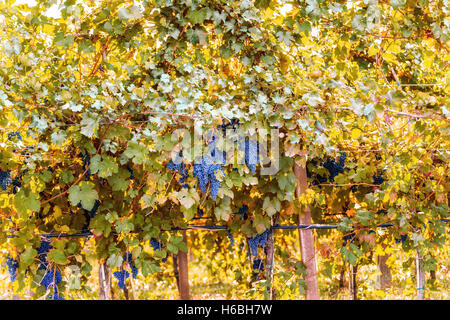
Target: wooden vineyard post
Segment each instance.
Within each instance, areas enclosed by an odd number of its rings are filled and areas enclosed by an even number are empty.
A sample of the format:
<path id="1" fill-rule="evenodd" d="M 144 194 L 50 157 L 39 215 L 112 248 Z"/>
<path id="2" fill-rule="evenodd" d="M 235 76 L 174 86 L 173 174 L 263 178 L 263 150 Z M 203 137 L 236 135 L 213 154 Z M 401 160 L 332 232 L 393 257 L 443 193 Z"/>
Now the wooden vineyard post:
<path id="1" fill-rule="evenodd" d="M 345 272 L 346 268 L 345 263 L 344 261 L 340 274 L 339 281 L 339 289 L 344 288 L 345 276 Z"/>
<path id="2" fill-rule="evenodd" d="M 173 254 L 172 256 L 173 260 L 173 264 L 174 274 L 175 277 L 178 290 L 180 291 L 179 279 L 178 262 L 178 256 L 177 254 Z"/>
<path id="3" fill-rule="evenodd" d="M 387 265 L 386 262 L 390 256 L 391 255 L 387 254 L 382 256 L 377 256 L 377 262 L 378 268 L 381 274 L 378 277 L 378 284 L 380 289 L 385 289 L 390 287 L 391 285 L 392 277 L 390 269 Z"/>
<path id="4" fill-rule="evenodd" d="M 273 230 L 271 230 L 271 231 L 268 235 L 268 236 L 265 249 L 266 251 L 266 266 L 265 270 L 266 276 L 266 281 L 270 284 L 267 286 L 267 290 L 269 295 L 269 299 L 272 300 L 276 300 L 275 296 L 273 280 L 274 257 L 274 243 Z"/>
<path id="5" fill-rule="evenodd" d="M 306 266 L 306 277 L 305 281 L 307 286 L 306 295 L 306 300 L 319 300 L 320 298 L 318 288 L 314 243 L 313 230 L 309 229 L 299 229 L 299 237 L 301 252 L 302 263 Z M 307 178 L 306 165 L 298 165 L 295 160 L 294 163 L 293 170 L 297 180 L 296 193 L 298 199 L 302 194 L 306 192 L 308 185 Z M 303 212 L 299 212 L 299 224 L 311 224 L 311 213 L 308 205 Z"/>
<path id="6" fill-rule="evenodd" d="M 104 262 L 100 264 L 99 269 L 99 284 L 100 296 L 100 300 L 111 300 L 111 275 L 109 267 L 106 264 L 106 262 Z"/>
<path id="7" fill-rule="evenodd" d="M 416 280 L 417 296 L 417 300 L 424 300 L 425 284 L 425 272 L 423 268 L 423 258 L 420 254 L 419 250 L 417 248 L 416 250 Z"/>
<path id="8" fill-rule="evenodd" d="M 357 265 L 351 265 L 350 263 L 350 272 L 349 281 L 350 293 L 353 300 L 358 300 L 357 295 L 357 269 L 358 269 Z"/>
<path id="9" fill-rule="evenodd" d="M 189 300 L 191 299 L 190 294 L 189 279 L 188 274 L 188 253 L 186 253 L 180 250 L 178 253 L 178 262 L 179 284 L 179 289 L 180 299 L 183 300 Z M 186 231 L 183 231 L 183 240 L 187 245 L 187 238 Z"/>

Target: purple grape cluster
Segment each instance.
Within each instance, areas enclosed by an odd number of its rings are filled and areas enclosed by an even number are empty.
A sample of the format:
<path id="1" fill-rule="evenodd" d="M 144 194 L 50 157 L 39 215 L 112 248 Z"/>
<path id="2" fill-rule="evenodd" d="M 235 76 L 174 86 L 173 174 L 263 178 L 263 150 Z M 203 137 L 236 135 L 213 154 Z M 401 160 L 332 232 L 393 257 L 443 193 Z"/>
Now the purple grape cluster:
<path id="1" fill-rule="evenodd" d="M 235 244 L 234 238 L 230 230 L 227 230 L 227 235 L 230 241 L 230 247 L 234 247 L 234 243 Z"/>
<path id="2" fill-rule="evenodd" d="M 238 210 L 238 212 L 234 214 L 237 215 L 242 215 L 241 220 L 247 220 L 248 218 L 248 211 L 249 207 L 245 204 Z"/>
<path id="3" fill-rule="evenodd" d="M 124 289 L 125 289 L 125 282 L 128 277 L 129 279 L 129 272 L 125 270 L 121 269 L 120 271 L 117 271 L 113 273 L 114 277 L 118 280 L 118 284 L 119 288 Z"/>
<path id="4" fill-rule="evenodd" d="M 132 274 L 133 279 L 135 279 L 137 278 L 138 270 L 136 266 L 132 262 L 132 254 L 130 253 L 126 253 L 125 255 L 124 253 L 123 259 L 124 263 L 128 263 L 128 264 L 130 267 Z"/>
<path id="5" fill-rule="evenodd" d="M 337 175 L 343 172 L 349 168 L 345 168 L 345 163 L 347 156 L 346 152 L 342 152 L 337 161 L 334 159 L 326 158 L 328 159 L 320 164 L 329 172 L 328 178 L 323 176 L 319 174 L 316 174 L 315 178 L 312 183 L 314 185 L 319 185 L 328 181 L 334 184 L 334 180 Z M 313 175 L 307 165 L 307 177 L 309 178 Z M 318 167 L 318 163 L 315 159 L 310 162 L 314 167 Z"/>
<path id="6" fill-rule="evenodd" d="M 125 289 L 126 278 L 127 279 L 129 278 L 130 274 L 126 269 L 125 271 L 126 264 L 130 267 L 132 274 L 133 279 L 136 279 L 138 274 L 138 270 L 137 268 L 132 261 L 132 254 L 128 252 L 124 254 L 123 258 L 123 262 L 121 267 L 120 270 L 113 273 L 114 277 L 118 280 L 118 284 L 119 288 L 124 289 Z"/>
<path id="7" fill-rule="evenodd" d="M 255 275 L 255 276 L 259 274 L 259 272 L 264 270 L 264 265 L 262 261 L 262 259 L 254 259 L 252 267 L 253 271 L 253 275 Z"/>
<path id="8" fill-rule="evenodd" d="M 408 236 L 407 234 L 403 234 L 399 237 L 401 238 L 396 238 L 395 241 L 397 244 L 401 242 L 403 246 L 406 240 L 407 240 Z"/>
<path id="9" fill-rule="evenodd" d="M 16 280 L 17 272 L 19 265 L 18 261 L 9 256 L 7 257 L 7 261 L 6 263 L 8 267 L 8 271 L 10 275 L 10 281 L 13 282 Z"/>
<path id="10" fill-rule="evenodd" d="M 85 152 L 85 153 L 80 152 L 78 155 L 82 160 L 83 162 L 82 166 L 83 172 L 85 171 L 90 164 L 90 156 L 86 149 Z M 91 170 L 89 169 L 86 173 L 86 175 L 84 176 L 89 177 L 91 174 Z"/>
<path id="11" fill-rule="evenodd" d="M 248 238 L 248 243 L 251 251 L 251 255 L 253 256 L 257 256 L 258 251 L 257 251 L 259 246 L 260 247 L 264 249 L 265 246 L 267 241 L 267 238 L 271 230 L 269 229 L 267 229 L 267 230 L 260 234 L 252 238 Z"/>
<path id="12" fill-rule="evenodd" d="M 180 184 L 184 184 L 182 186 L 183 188 L 190 187 L 186 184 L 185 183 L 186 179 L 188 176 L 188 172 L 186 168 L 185 167 L 184 163 L 174 163 L 171 159 L 170 162 L 167 164 L 167 168 L 170 170 L 179 171 L 181 175 L 180 179 L 179 180 Z"/>
<path id="13" fill-rule="evenodd" d="M 381 185 L 384 181 L 383 174 L 383 172 L 378 172 L 373 175 L 373 184 Z"/>
<path id="14" fill-rule="evenodd" d="M 40 266 L 39 266 L 38 270 L 46 270 L 48 266 L 47 253 L 48 255 L 49 250 L 53 248 L 48 238 L 44 238 L 41 242 L 41 244 L 37 251 L 38 255 L 38 258 L 40 262 Z"/>
<path id="15" fill-rule="evenodd" d="M 214 163 L 217 164 L 225 165 L 226 163 L 226 152 L 221 150 L 217 149 L 216 142 L 217 142 L 217 138 L 215 133 L 213 133 L 212 136 L 212 140 L 209 142 L 208 147 L 211 156 Z"/>
<path id="16" fill-rule="evenodd" d="M 258 164 L 260 160 L 259 155 L 259 143 L 256 141 L 252 141 L 246 140 L 245 143 L 245 162 L 248 168 L 251 170 L 252 174 L 254 174 L 256 170 L 256 164 Z"/>
<path id="17" fill-rule="evenodd" d="M 344 172 L 344 169 L 340 161 L 338 162 L 334 160 L 332 160 L 328 158 L 325 162 L 322 163 L 323 167 L 325 167 L 328 171 L 330 175 L 329 176 L 329 182 L 334 183 L 334 180 L 337 175 Z"/>
<path id="18" fill-rule="evenodd" d="M 56 288 L 57 284 L 61 282 L 62 281 L 62 277 L 59 271 L 54 269 L 51 270 L 46 272 L 43 278 L 41 279 L 40 284 L 44 286 L 45 286 L 46 290 L 48 290 L 50 286 L 51 287 Z"/>
<path id="19" fill-rule="evenodd" d="M 133 279 L 136 279 L 138 274 L 138 270 L 136 266 L 134 265 L 130 265 L 131 270 Z"/>
<path id="20" fill-rule="evenodd" d="M 204 193 L 206 193 L 206 188 L 209 182 L 211 183 L 210 188 L 211 186 L 211 196 L 213 200 L 215 200 L 221 185 L 221 181 L 218 180 L 215 175 L 215 172 L 221 170 L 225 174 L 224 170 L 220 164 L 214 164 L 211 157 L 205 156 L 200 159 L 201 161 L 194 164 L 193 176 L 197 177 L 200 189 Z"/>
<path id="21" fill-rule="evenodd" d="M 233 130 L 236 130 L 239 125 L 239 119 L 233 118 L 230 122 L 226 123 L 224 118 L 223 120 L 222 118 L 222 124 L 218 126 L 217 125 L 217 129 L 221 130 L 224 136 L 226 135 L 226 131 L 228 127 L 232 127 Z"/>
<path id="22" fill-rule="evenodd" d="M 21 154 L 25 156 L 29 156 L 30 154 L 30 150 L 33 150 L 34 148 L 34 146 L 27 146 L 22 150 Z"/>
<path id="23" fill-rule="evenodd" d="M 84 211 L 84 216 L 86 220 L 86 222 L 84 226 L 83 227 L 83 231 L 85 231 L 89 229 L 90 220 L 95 217 L 100 206 L 100 201 L 96 200 L 95 201 L 93 208 L 89 211 L 85 209 L 83 209 Z M 81 208 L 81 203 L 79 205 Z"/>
<path id="24" fill-rule="evenodd" d="M 347 243 L 347 241 L 350 241 L 350 243 L 354 241 L 356 237 L 356 234 L 353 230 L 352 232 L 343 236 L 343 245 L 345 246 Z"/>
<path id="25" fill-rule="evenodd" d="M 0 186 L 4 192 L 11 183 L 12 183 L 11 176 L 11 171 L 4 171 L 0 169 Z"/>
<path id="26" fill-rule="evenodd" d="M 241 137 L 239 143 L 239 149 L 244 151 L 245 157 L 245 163 L 252 173 L 253 174 L 255 173 L 256 169 L 256 165 L 260 162 L 259 153 L 259 144 L 256 140 L 252 140 L 246 139 L 243 137 Z"/>
<path id="27" fill-rule="evenodd" d="M 20 133 L 21 132 L 16 131 L 8 133 L 8 140 L 10 140 L 10 141 L 15 137 L 17 137 L 18 140 L 23 141 L 23 139 Z"/>
<path id="28" fill-rule="evenodd" d="M 150 243 L 151 247 L 156 251 L 157 250 L 161 250 L 165 247 L 161 242 L 154 238 L 151 238 Z M 164 264 L 166 262 L 168 258 L 168 254 L 166 254 L 166 257 L 161 260 Z"/>
<path id="29" fill-rule="evenodd" d="M 51 294 L 50 298 L 53 300 L 65 300 L 63 296 L 59 295 L 59 293 L 57 289 L 57 287 L 56 287 L 54 292 L 52 296 Z"/>
<path id="30" fill-rule="evenodd" d="M 158 240 L 154 238 L 151 238 L 150 243 L 151 247 L 155 250 L 160 250 L 164 248 L 164 245 Z"/>
<path id="31" fill-rule="evenodd" d="M 132 180 L 135 179 L 134 173 L 133 169 L 129 166 L 127 166 L 127 170 L 129 171 L 130 175 L 130 177 L 128 177 Z"/>
<path id="32" fill-rule="evenodd" d="M 15 194 L 17 193 L 17 189 L 21 187 L 21 185 L 22 185 L 20 180 L 22 179 L 24 174 L 29 170 L 26 169 L 19 174 L 12 180 L 13 190 L 13 194 Z"/>

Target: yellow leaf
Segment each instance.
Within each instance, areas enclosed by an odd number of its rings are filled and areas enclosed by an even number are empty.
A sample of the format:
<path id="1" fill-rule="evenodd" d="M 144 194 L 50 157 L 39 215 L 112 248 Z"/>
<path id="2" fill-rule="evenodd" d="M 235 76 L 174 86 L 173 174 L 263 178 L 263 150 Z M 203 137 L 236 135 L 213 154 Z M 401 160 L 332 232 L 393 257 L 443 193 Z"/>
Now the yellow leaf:
<path id="1" fill-rule="evenodd" d="M 434 59 L 434 55 L 432 54 L 428 55 L 425 55 L 424 62 L 423 60 L 422 66 L 425 68 L 430 68 L 432 65 Z"/>
<path id="2" fill-rule="evenodd" d="M 58 207 L 60 206 L 54 206 L 54 218 L 57 219 L 62 216 L 62 212 L 60 208 Z"/>
<path id="3" fill-rule="evenodd" d="M 400 50 L 402 50 L 400 46 L 396 44 L 392 44 L 391 47 L 390 45 L 386 51 L 390 53 L 396 54 L 400 52 L 402 51 Z"/>
<path id="4" fill-rule="evenodd" d="M 378 289 L 377 288 L 375 292 L 376 296 L 377 296 L 381 298 L 383 298 L 387 295 L 386 294 L 383 290 Z"/>
<path id="5" fill-rule="evenodd" d="M 356 128 L 352 129 L 351 133 L 351 137 L 354 139 L 355 139 L 359 138 L 362 134 L 362 131 L 359 129 Z"/>
<path id="6" fill-rule="evenodd" d="M 376 44 L 374 44 L 369 48 L 368 52 L 368 56 L 372 56 L 378 53 L 379 51 L 379 50 Z"/>
<path id="7" fill-rule="evenodd" d="M 397 60 L 396 56 L 390 53 L 384 53 L 383 55 L 383 59 L 389 62 L 391 62 L 397 64 Z"/>
<path id="8" fill-rule="evenodd" d="M 377 245 L 375 249 L 375 254 L 378 256 L 383 256 L 385 255 L 385 251 L 383 247 L 381 245 Z"/>

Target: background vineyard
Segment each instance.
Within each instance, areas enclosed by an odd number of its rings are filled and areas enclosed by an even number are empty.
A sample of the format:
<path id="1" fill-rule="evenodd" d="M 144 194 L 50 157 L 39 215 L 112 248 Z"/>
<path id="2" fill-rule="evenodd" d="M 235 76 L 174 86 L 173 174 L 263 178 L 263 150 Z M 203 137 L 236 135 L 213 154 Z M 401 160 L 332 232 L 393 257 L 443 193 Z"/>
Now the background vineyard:
<path id="1" fill-rule="evenodd" d="M 448 299 L 449 145 L 449 2 L 441 0 L 364 0 L 358 1 L 284 0 L 205 1 L 191 0 L 93 1 L 83 0 L 21 1 L 5 0 L 0 3 L 0 224 L 1 298 L 11 299 Z"/>

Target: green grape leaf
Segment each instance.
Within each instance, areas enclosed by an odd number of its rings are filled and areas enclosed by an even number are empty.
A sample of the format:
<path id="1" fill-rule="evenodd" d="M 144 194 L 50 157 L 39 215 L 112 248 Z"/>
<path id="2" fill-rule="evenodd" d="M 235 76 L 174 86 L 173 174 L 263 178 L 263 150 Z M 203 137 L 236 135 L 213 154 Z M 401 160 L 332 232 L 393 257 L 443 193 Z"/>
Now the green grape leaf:
<path id="1" fill-rule="evenodd" d="M 72 205 L 77 206 L 80 202 L 82 207 L 88 211 L 92 209 L 95 203 L 95 200 L 98 200 L 98 193 L 94 188 L 94 184 L 89 182 L 83 182 L 79 185 L 71 186 L 68 192 L 69 194 L 69 199 Z"/>

